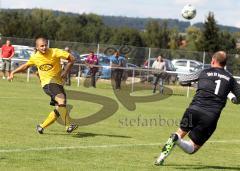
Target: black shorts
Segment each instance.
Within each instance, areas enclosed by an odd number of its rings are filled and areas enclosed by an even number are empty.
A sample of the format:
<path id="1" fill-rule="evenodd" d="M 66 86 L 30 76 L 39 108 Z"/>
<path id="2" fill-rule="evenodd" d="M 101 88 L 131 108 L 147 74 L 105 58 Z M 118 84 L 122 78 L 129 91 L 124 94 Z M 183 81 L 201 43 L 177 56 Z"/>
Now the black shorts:
<path id="1" fill-rule="evenodd" d="M 66 94 L 64 90 L 63 86 L 55 83 L 49 83 L 51 84 L 46 84 L 43 88 L 44 92 L 51 97 L 50 105 L 54 106 L 59 104 L 55 101 L 55 99 L 56 95 L 60 94 L 64 94 L 65 100 L 65 105 L 66 103 Z"/>
<path id="2" fill-rule="evenodd" d="M 200 146 L 202 146 L 211 136 L 215 130 L 217 125 L 218 119 L 220 117 L 216 117 L 216 115 L 211 116 L 207 114 L 191 109 L 187 109 L 184 114 L 182 119 L 180 123 L 180 128 L 184 131 L 189 133 L 188 135 L 191 140 L 196 144 Z"/>

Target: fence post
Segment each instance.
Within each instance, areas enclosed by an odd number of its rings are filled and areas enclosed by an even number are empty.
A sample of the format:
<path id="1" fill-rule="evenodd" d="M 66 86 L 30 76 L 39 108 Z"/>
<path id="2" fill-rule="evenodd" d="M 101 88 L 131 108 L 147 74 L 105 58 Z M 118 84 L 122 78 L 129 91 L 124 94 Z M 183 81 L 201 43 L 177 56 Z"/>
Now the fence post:
<path id="1" fill-rule="evenodd" d="M 132 81 L 131 92 L 135 91 L 134 90 L 134 86 L 135 78 L 135 69 L 133 67 L 132 74 Z"/>
<path id="2" fill-rule="evenodd" d="M 77 87 L 81 86 L 80 85 L 80 80 L 81 70 L 81 66 L 79 64 L 79 69 L 77 79 Z"/>
<path id="3" fill-rule="evenodd" d="M 187 89 L 187 98 L 189 98 L 190 90 L 190 86 L 188 86 Z"/>
<path id="4" fill-rule="evenodd" d="M 147 83 L 149 80 L 149 74 L 150 62 L 151 52 L 151 48 L 149 48 L 148 61 L 148 65 L 147 78 Z"/>
<path id="5" fill-rule="evenodd" d="M 30 68 L 28 68 L 27 71 L 27 82 L 29 82 L 30 78 Z"/>
<path id="6" fill-rule="evenodd" d="M 97 47 L 97 55 L 99 59 L 99 56 L 100 44 L 98 42 Z"/>
<path id="7" fill-rule="evenodd" d="M 50 40 L 48 40 L 48 49 L 50 46 Z"/>
<path id="8" fill-rule="evenodd" d="M 204 50 L 203 55 L 203 68 L 201 69 L 204 69 L 205 59 L 205 57 L 206 55 Z"/>

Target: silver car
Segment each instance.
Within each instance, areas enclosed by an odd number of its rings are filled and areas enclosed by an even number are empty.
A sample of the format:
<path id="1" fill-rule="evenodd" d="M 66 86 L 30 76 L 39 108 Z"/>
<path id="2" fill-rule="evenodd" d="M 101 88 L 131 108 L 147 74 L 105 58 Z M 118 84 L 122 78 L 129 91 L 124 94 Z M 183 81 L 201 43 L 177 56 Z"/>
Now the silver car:
<path id="1" fill-rule="evenodd" d="M 199 61 L 187 59 L 176 59 L 172 60 L 172 63 L 176 69 L 177 72 L 181 72 L 188 73 L 196 71 L 200 68 L 199 67 L 203 66 L 203 63 Z"/>

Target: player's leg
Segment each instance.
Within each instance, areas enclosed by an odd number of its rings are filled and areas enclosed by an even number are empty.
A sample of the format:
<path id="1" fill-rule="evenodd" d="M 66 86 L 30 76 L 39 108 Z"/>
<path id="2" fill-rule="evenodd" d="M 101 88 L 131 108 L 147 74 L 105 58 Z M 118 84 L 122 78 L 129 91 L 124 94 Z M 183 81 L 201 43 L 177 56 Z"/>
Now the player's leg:
<path id="1" fill-rule="evenodd" d="M 178 141 L 177 140 L 177 145 L 185 152 L 189 154 L 192 154 L 199 150 L 204 143 L 208 140 L 215 130 L 219 116 L 218 114 L 215 114 L 198 111 L 193 111 L 194 115 L 193 120 L 194 126 L 191 130 L 188 135 L 190 139 L 189 141 L 184 140 L 180 137 Z M 181 134 L 181 130 L 179 130 L 178 133 Z"/>
<path id="2" fill-rule="evenodd" d="M 58 105 L 56 108 L 59 113 L 60 116 L 63 121 L 65 126 L 66 126 L 66 130 L 69 134 L 70 133 L 74 130 L 77 129 L 78 126 L 74 124 L 70 124 L 70 119 L 67 111 L 66 104 L 66 95 L 64 91 L 63 93 L 59 94 L 58 93 L 55 97 L 55 101 L 59 104 Z"/>
<path id="3" fill-rule="evenodd" d="M 60 116 L 58 111 L 56 110 L 55 110 L 51 112 L 50 113 L 43 123 L 39 125 L 37 125 L 37 131 L 41 134 L 43 134 L 44 129 L 46 128 L 55 122 L 59 116 Z"/>
<path id="4" fill-rule="evenodd" d="M 162 165 L 164 161 L 169 155 L 170 153 L 173 149 L 179 139 L 179 138 L 183 138 L 191 129 L 194 123 L 191 122 L 193 122 L 191 118 L 192 118 L 192 114 L 190 110 L 188 109 L 187 109 L 184 114 L 180 123 L 180 127 L 177 132 L 172 134 L 163 147 L 159 156 L 155 162 L 155 165 Z"/>
<path id="5" fill-rule="evenodd" d="M 189 154 L 192 154 L 196 152 L 201 146 L 196 144 L 191 140 L 188 141 L 183 139 L 184 137 L 187 133 L 180 128 L 179 128 L 176 133 L 178 136 L 178 140 L 177 138 L 176 144 L 185 152 Z"/>
<path id="6" fill-rule="evenodd" d="M 43 134 L 44 129 L 46 128 L 55 122 L 60 115 L 58 111 L 56 109 L 53 111 L 51 111 L 47 118 L 46 118 L 42 124 L 37 125 L 37 132 L 41 134 Z M 54 106 L 58 104 L 57 103 L 54 99 L 54 91 L 52 91 L 57 89 L 53 87 L 55 86 L 51 84 L 48 84 L 43 87 L 44 92 L 51 97 L 50 105 Z"/>
<path id="7" fill-rule="evenodd" d="M 163 147 L 159 156 L 156 160 L 154 164 L 157 165 L 163 165 L 164 160 L 165 160 L 173 149 L 177 140 L 178 140 L 178 138 L 177 134 L 172 134 L 167 141 Z"/>
<path id="8" fill-rule="evenodd" d="M 192 116 L 192 117 L 193 118 L 189 117 L 187 122 L 191 124 L 191 119 L 192 121 L 193 127 L 189 133 L 188 135 L 190 139 L 189 141 L 181 139 L 183 138 L 182 134 L 184 131 L 185 127 L 183 122 L 181 123 L 181 127 L 176 133 L 179 135 L 176 144 L 185 152 L 189 154 L 192 154 L 198 151 L 201 147 L 210 137 L 213 133 L 215 131 L 219 115 L 215 114 L 207 114 L 204 112 L 193 110 L 191 110 Z"/>
<path id="9" fill-rule="evenodd" d="M 69 120 L 69 116 L 67 115 L 66 102 L 66 96 L 63 86 L 56 84 L 50 83 L 52 84 L 48 84 L 43 87 L 44 92 L 50 96 L 51 98 L 50 106 L 51 105 L 55 105 L 56 107 L 56 109 L 52 112 L 49 115 L 46 119 L 41 125 L 37 125 L 37 130 L 40 134 L 43 133 L 43 129 L 47 127 L 56 121 L 59 116 L 61 117 L 64 123 L 67 128 L 67 132 L 71 132 L 78 127 L 75 125 L 71 125 Z"/>
<path id="10" fill-rule="evenodd" d="M 65 126 L 69 126 L 70 124 L 69 117 L 67 115 L 66 100 L 66 98 L 64 94 L 63 93 L 59 93 L 61 94 L 57 94 L 55 97 L 55 101 L 57 102 L 56 110 L 59 112 L 60 116 L 62 119 Z"/>

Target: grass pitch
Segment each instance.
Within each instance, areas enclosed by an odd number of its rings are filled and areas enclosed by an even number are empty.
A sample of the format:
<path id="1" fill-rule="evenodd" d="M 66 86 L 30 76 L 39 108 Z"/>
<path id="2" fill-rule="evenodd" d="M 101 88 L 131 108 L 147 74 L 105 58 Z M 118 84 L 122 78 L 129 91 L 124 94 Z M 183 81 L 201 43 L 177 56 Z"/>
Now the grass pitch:
<path id="1" fill-rule="evenodd" d="M 84 86 L 77 87 L 75 81 L 71 87 L 65 89 L 81 91 L 98 95 L 109 97 L 118 103 L 118 108 L 115 114 L 108 118 L 100 122 L 90 125 L 81 127 L 72 134 L 65 133 L 64 127 L 57 123 L 52 125 L 46 129 L 43 135 L 39 135 L 35 130 L 36 124 L 41 123 L 53 108 L 48 105 L 49 97 L 43 92 L 37 79 L 32 78 L 28 84 L 25 79 L 18 75 L 14 82 L 9 83 L 5 80 L 0 80 L 0 116 L 1 120 L 0 125 L 0 170 L 72 170 L 183 170 L 240 170 L 240 140 L 239 136 L 240 123 L 239 107 L 228 102 L 221 116 L 217 129 L 214 134 L 206 144 L 195 155 L 188 155 L 176 147 L 165 163 L 165 166 L 158 167 L 153 165 L 155 159 L 158 155 L 162 146 L 172 132 L 176 130 L 178 122 L 181 118 L 183 113 L 192 99 L 185 96 L 178 96 L 174 95 L 164 100 L 145 103 L 137 103 L 136 110 L 132 111 L 127 110 L 116 98 L 109 83 L 97 83 L 97 89 L 82 87 Z M 76 118 L 87 116 L 101 109 L 101 105 L 84 101 L 68 100 L 68 103 L 75 107 L 72 110 L 71 116 Z M 144 90 L 136 95 L 151 95 L 151 90 Z"/>

